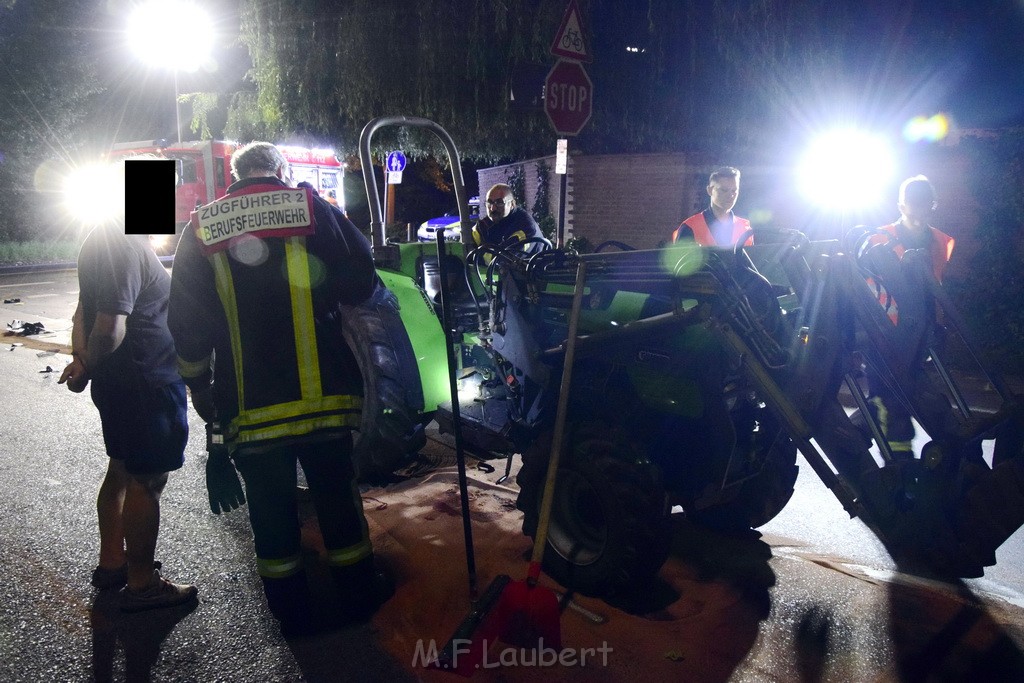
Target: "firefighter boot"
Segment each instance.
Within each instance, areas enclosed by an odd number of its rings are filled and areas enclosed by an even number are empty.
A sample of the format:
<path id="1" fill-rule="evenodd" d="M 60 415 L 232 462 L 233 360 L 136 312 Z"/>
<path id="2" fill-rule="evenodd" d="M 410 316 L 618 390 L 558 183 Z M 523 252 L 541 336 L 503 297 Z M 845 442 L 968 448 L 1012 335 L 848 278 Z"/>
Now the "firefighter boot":
<path id="1" fill-rule="evenodd" d="M 336 589 L 341 609 L 346 616 L 358 623 L 368 621 L 377 610 L 382 605 L 394 594 L 395 588 L 393 580 L 375 567 L 373 555 L 350 565 L 340 566 L 332 566 L 330 570 Z"/>
<path id="2" fill-rule="evenodd" d="M 312 612 L 310 596 L 305 571 L 300 572 L 284 577 L 261 577 L 269 609 L 279 623 L 282 634 L 287 637 L 311 635 L 320 629 Z"/>

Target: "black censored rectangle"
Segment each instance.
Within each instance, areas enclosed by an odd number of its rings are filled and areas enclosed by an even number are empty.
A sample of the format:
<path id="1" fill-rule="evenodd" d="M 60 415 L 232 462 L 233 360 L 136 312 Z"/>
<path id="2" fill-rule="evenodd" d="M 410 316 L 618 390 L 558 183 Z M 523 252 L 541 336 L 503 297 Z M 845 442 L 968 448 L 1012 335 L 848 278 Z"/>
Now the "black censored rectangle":
<path id="1" fill-rule="evenodd" d="M 130 159 L 125 161 L 125 234 L 163 234 L 172 235 L 175 231 L 175 211 L 176 165 L 174 159 Z"/>

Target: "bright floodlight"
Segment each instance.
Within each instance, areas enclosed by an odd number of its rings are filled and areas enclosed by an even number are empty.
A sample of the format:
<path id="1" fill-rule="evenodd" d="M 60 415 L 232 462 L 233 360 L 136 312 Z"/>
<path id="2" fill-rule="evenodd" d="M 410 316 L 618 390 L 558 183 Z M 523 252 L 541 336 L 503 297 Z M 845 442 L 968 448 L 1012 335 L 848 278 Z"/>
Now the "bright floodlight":
<path id="1" fill-rule="evenodd" d="M 797 178 L 802 193 L 807 200 L 825 209 L 844 211 L 875 206 L 884 198 L 883 194 L 894 169 L 894 161 L 888 145 L 880 138 L 861 131 L 847 130 L 838 130 L 823 135 L 814 141 L 800 164 Z"/>
<path id="2" fill-rule="evenodd" d="M 96 163 L 80 166 L 70 173 L 65 180 L 63 190 L 65 210 L 76 220 L 87 225 L 95 225 L 112 219 L 123 213 L 125 200 L 123 164 Z"/>
<path id="3" fill-rule="evenodd" d="M 172 0 L 152 0 L 136 7 L 128 19 L 128 40 L 133 50 L 152 66 L 192 72 L 208 60 L 213 42 L 213 32 L 210 19 L 206 12 L 197 5 L 190 2 L 176 2 Z"/>

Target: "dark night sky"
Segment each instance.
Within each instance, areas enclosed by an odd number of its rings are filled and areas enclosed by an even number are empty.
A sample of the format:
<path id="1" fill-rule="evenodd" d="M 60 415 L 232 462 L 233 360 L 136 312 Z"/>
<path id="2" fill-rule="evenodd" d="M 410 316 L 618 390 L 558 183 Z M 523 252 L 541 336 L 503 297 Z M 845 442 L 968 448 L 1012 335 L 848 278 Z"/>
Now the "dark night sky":
<path id="1" fill-rule="evenodd" d="M 978 126 L 1024 125 L 1024 20 L 1024 3 L 1017 1 L 1014 12 L 1007 12 L 1009 21 L 1002 22 L 1000 13 L 987 22 L 980 21 L 973 25 L 965 51 L 963 69 L 955 90 L 948 95 L 952 106 L 963 108 L 965 122 L 977 121 Z"/>
<path id="2" fill-rule="evenodd" d="M 874 26 L 878 33 L 885 31 L 894 49 L 888 54 L 861 54 L 857 56 L 861 64 L 884 57 L 891 61 L 891 69 L 898 75 L 902 65 L 924 76 L 915 84 L 923 101 L 933 99 L 937 109 L 948 111 L 963 127 L 994 127 L 1024 123 L 1024 52 L 1021 41 L 1024 30 L 1024 3 L 1019 0 L 975 0 L 971 2 L 943 0 L 924 2 L 919 0 L 890 9 L 886 14 L 888 26 Z M 912 43 L 915 49 L 901 52 L 897 46 Z"/>

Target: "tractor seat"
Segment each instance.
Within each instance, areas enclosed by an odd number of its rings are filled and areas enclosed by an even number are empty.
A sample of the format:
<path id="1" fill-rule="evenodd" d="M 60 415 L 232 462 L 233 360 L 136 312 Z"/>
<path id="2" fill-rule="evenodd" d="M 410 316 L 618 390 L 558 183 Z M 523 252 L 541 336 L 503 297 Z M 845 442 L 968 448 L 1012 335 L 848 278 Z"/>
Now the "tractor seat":
<path id="1" fill-rule="evenodd" d="M 448 255 L 449 291 L 456 327 L 465 330 L 478 328 L 478 315 L 486 318 L 489 314 L 486 298 L 481 295 L 475 303 L 469 290 L 463 261 L 456 256 Z M 440 318 L 441 312 L 440 283 L 440 269 L 437 256 L 422 256 L 419 265 L 420 283 Z"/>

